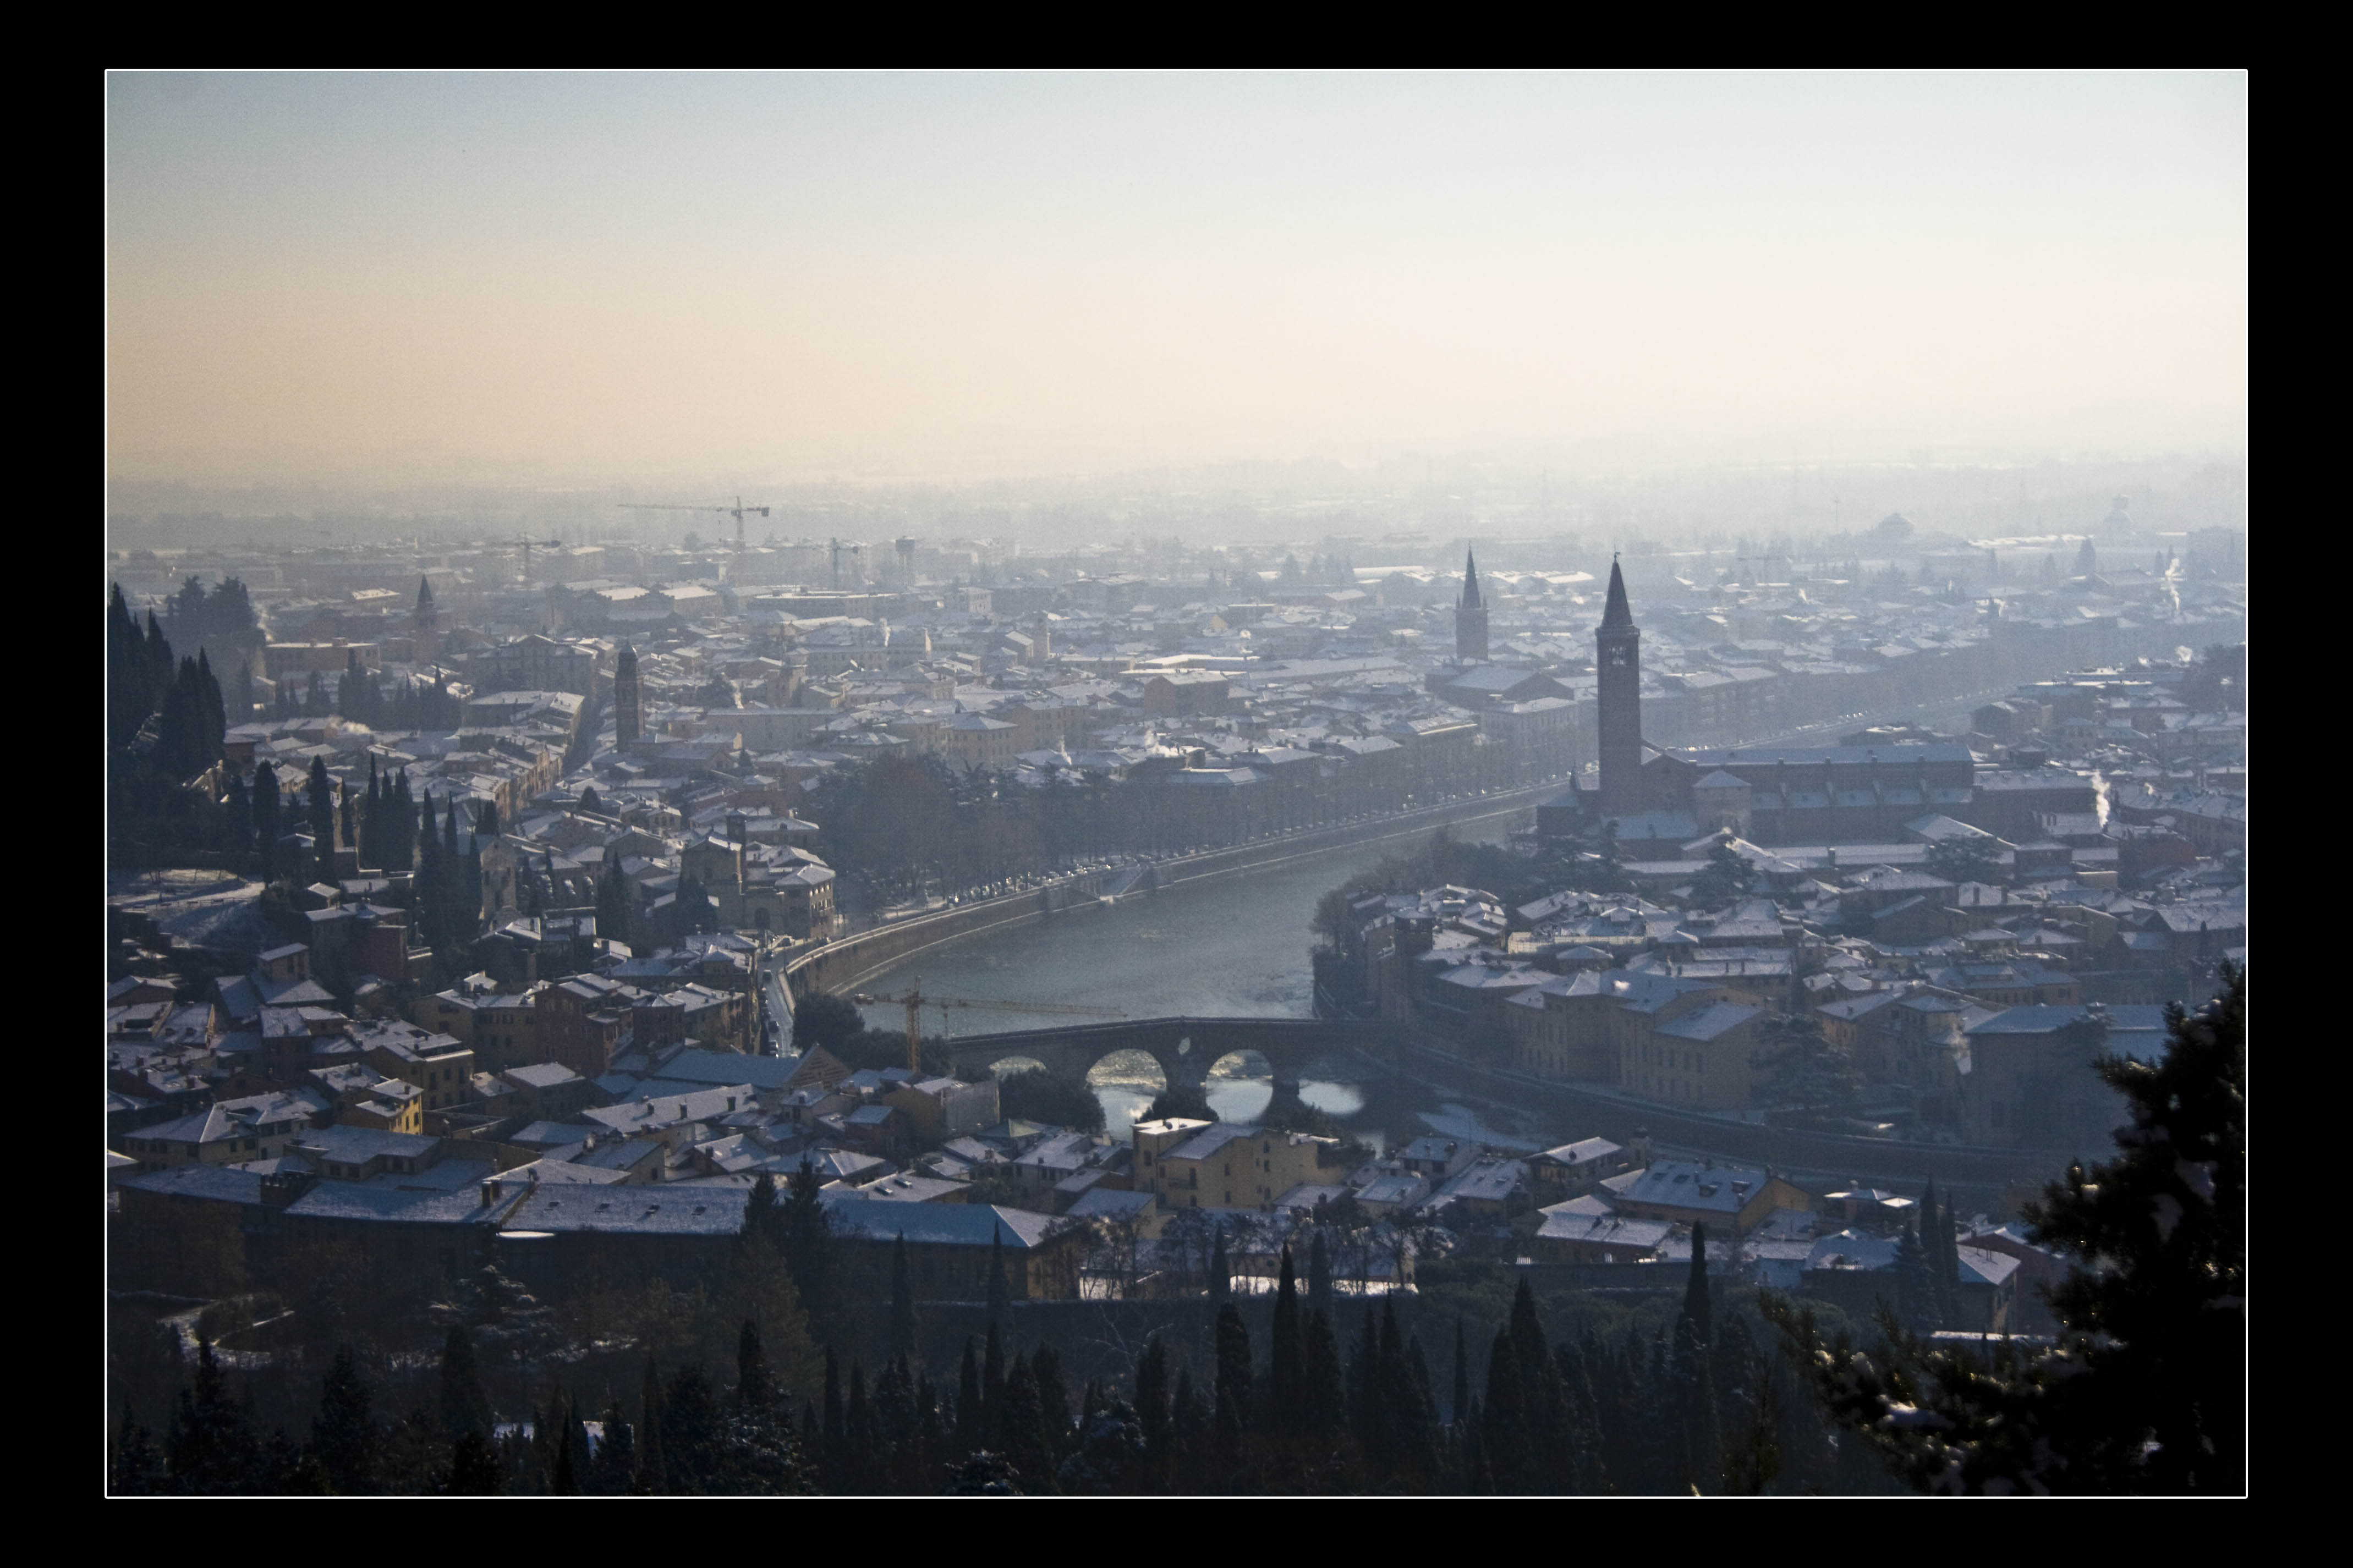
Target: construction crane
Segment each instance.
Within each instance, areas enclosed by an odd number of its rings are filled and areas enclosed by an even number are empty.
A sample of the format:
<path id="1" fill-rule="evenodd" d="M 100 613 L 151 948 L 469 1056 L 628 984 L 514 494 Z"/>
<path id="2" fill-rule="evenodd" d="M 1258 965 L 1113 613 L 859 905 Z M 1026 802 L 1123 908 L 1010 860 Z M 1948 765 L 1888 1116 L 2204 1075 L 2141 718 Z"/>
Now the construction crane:
<path id="1" fill-rule="evenodd" d="M 909 1069 L 920 1073 L 921 1011 L 925 1005 L 942 1010 L 944 1034 L 947 1027 L 946 1011 L 957 1008 L 1124 1019 L 1127 1015 L 1116 1011 L 1051 1004 L 933 997 L 923 994 L 918 986 L 913 985 L 901 995 L 854 994 L 852 1000 L 861 1005 L 901 1005 L 904 1010 Z"/>
<path id="2" fill-rule="evenodd" d="M 526 537 L 502 542 L 511 546 L 519 546 L 522 553 L 522 579 L 525 588 L 529 587 L 531 581 L 531 552 L 533 548 L 553 549 L 562 547 L 563 542 L 558 539 L 534 540 Z"/>
<path id="3" fill-rule="evenodd" d="M 739 493 L 733 506 L 667 503 L 617 503 L 622 510 L 662 510 L 723 513 L 734 519 L 736 534 L 734 551 L 739 578 L 745 551 L 744 518 L 748 513 L 769 517 L 773 509 L 766 505 L 745 507 Z"/>

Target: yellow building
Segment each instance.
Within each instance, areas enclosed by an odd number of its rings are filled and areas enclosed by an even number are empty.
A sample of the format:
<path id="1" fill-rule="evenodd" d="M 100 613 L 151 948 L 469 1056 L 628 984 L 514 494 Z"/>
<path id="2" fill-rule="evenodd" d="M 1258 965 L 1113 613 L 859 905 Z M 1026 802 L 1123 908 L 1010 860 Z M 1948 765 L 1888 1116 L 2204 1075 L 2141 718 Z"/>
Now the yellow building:
<path id="1" fill-rule="evenodd" d="M 1297 1185 L 1325 1180 L 1338 1162 L 1336 1140 L 1260 1128 L 1255 1125 L 1173 1118 L 1134 1124 L 1136 1190 L 1152 1192 L 1165 1208 L 1271 1208 L 1275 1199 Z"/>

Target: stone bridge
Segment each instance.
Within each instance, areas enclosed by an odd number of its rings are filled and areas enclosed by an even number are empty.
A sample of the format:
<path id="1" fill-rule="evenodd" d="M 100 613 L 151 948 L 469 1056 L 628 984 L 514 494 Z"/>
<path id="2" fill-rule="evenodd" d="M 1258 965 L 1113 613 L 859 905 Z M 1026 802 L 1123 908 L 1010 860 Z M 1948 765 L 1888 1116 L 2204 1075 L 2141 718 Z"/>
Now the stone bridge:
<path id="1" fill-rule="evenodd" d="M 1008 1058 L 1032 1058 L 1056 1075 L 1081 1081 L 1098 1062 L 1113 1052 L 1139 1050 L 1154 1058 L 1170 1086 L 1202 1087 L 1211 1065 L 1229 1054 L 1249 1050 L 1263 1057 L 1271 1068 L 1278 1103 L 1297 1094 L 1302 1070 L 1333 1051 L 1354 1047 L 1388 1058 L 1402 1045 L 1406 1033 L 1394 1025 L 1278 1017 L 1192 1017 L 1177 1016 L 965 1036 L 948 1041 L 955 1076 L 969 1081 Z"/>

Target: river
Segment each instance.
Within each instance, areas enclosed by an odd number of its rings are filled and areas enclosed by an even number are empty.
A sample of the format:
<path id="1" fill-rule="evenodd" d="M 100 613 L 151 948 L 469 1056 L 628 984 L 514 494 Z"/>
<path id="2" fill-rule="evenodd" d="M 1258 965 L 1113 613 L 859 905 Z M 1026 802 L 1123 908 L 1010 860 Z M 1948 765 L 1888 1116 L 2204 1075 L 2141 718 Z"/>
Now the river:
<path id="1" fill-rule="evenodd" d="M 947 1032 L 957 1035 L 1080 1024 L 1114 1016 L 1305 1016 L 1312 1015 L 1311 917 L 1323 893 L 1408 845 L 1391 844 L 1335 850 L 1301 863 L 1128 900 L 969 939 L 918 956 L 870 979 L 861 989 L 885 994 L 917 985 L 926 995 L 1003 1003 L 1005 1006 L 947 1012 Z M 1091 1079 L 1113 1134 L 1123 1137 L 1159 1089 L 1157 1068 L 1141 1053 L 1120 1053 L 1101 1065 Z M 1271 1079 L 1240 1058 L 1229 1058 L 1208 1077 L 1208 1101 L 1222 1119 L 1244 1121 L 1262 1110 L 1273 1093 Z M 1371 1143 L 1384 1143 L 1391 1119 L 1368 1109 L 1364 1085 L 1311 1077 L 1302 1081 L 1303 1100 L 1340 1119 Z M 902 1009 L 877 1005 L 865 1010 L 872 1027 L 903 1028 Z M 943 1014 L 926 1009 L 925 1032 L 939 1032 Z M 1483 825 L 1465 837 L 1497 831 Z"/>

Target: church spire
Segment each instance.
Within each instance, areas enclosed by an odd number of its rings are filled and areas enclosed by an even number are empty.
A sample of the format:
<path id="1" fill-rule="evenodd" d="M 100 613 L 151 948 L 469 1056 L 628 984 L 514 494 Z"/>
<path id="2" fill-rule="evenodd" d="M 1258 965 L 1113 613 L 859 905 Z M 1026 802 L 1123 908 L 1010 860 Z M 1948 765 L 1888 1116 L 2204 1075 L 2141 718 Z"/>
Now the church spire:
<path id="1" fill-rule="evenodd" d="M 1615 556 L 1613 558 L 1602 628 L 1609 629 L 1631 626 L 1632 619 L 1621 572 Z"/>
<path id="2" fill-rule="evenodd" d="M 1463 607 L 1480 607 L 1482 603 L 1477 577 L 1474 553 L 1466 547 L 1466 568 L 1460 604 Z"/>

